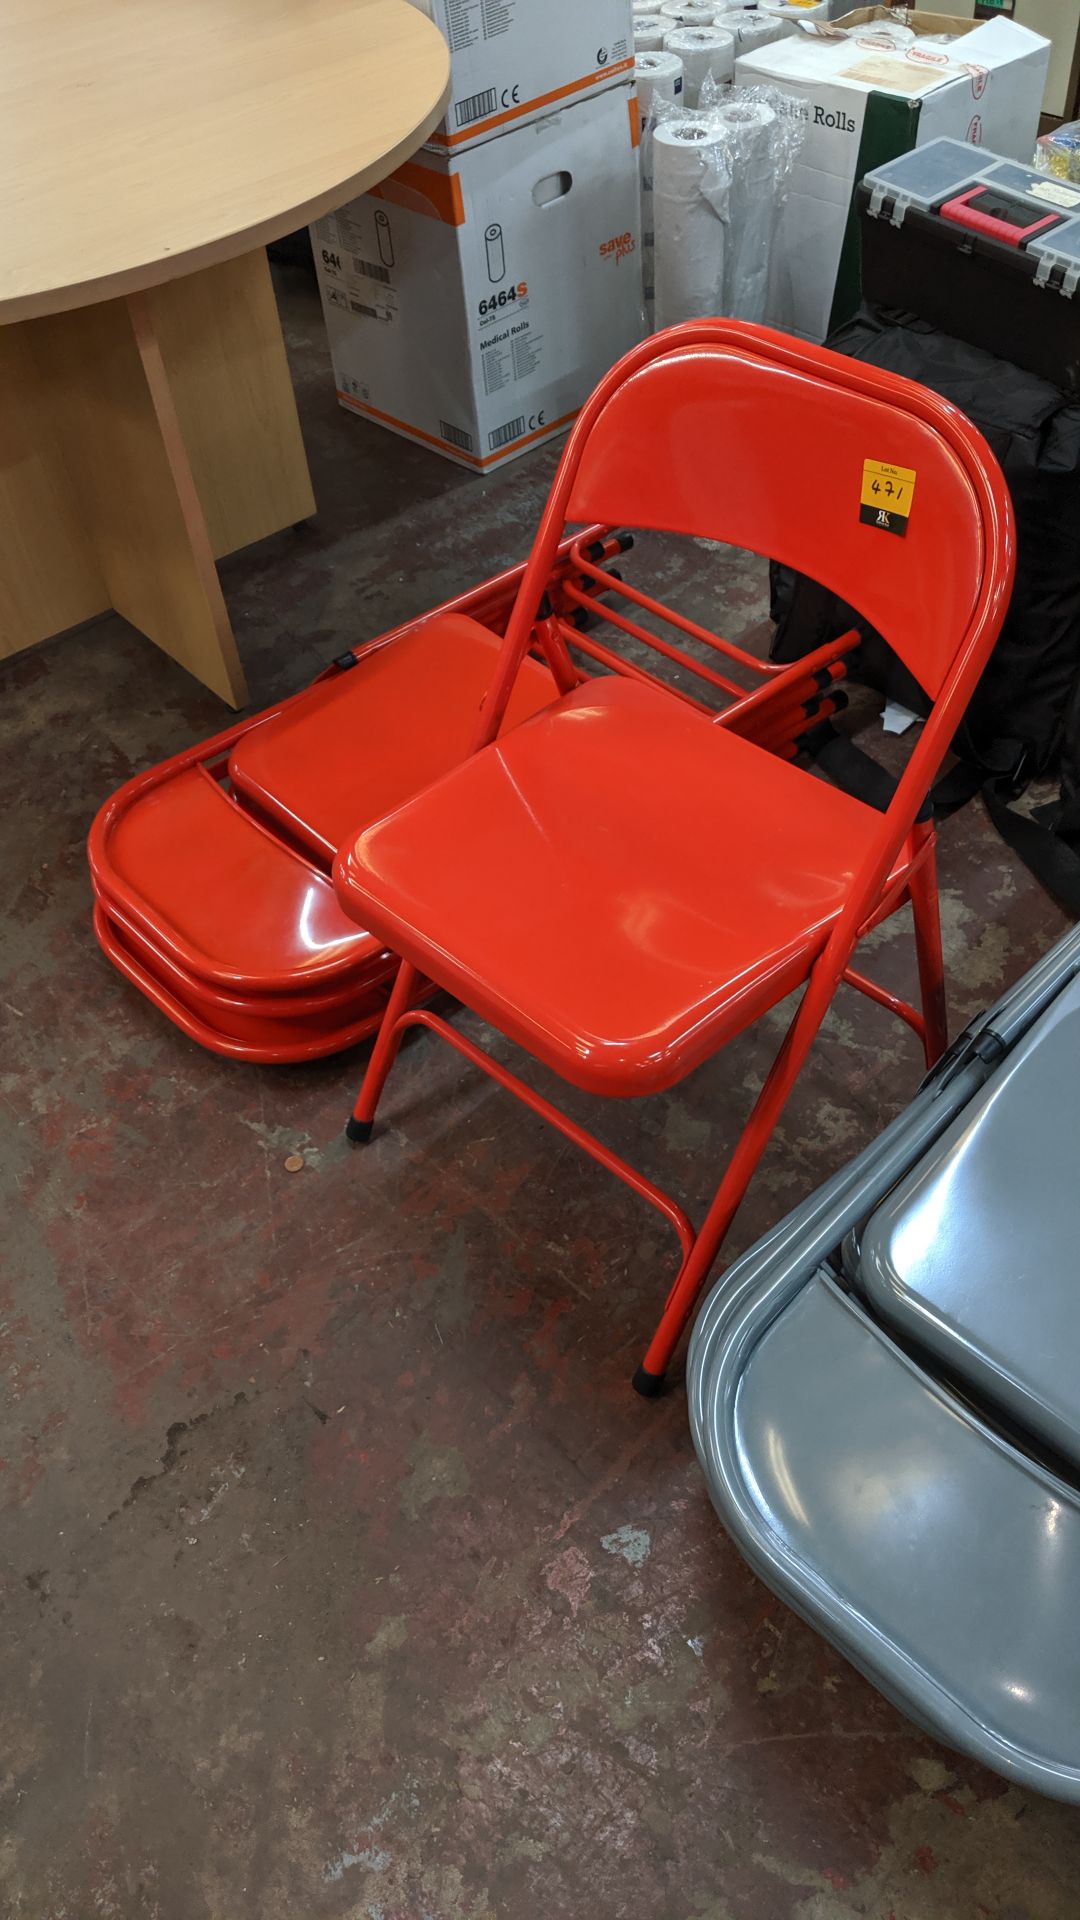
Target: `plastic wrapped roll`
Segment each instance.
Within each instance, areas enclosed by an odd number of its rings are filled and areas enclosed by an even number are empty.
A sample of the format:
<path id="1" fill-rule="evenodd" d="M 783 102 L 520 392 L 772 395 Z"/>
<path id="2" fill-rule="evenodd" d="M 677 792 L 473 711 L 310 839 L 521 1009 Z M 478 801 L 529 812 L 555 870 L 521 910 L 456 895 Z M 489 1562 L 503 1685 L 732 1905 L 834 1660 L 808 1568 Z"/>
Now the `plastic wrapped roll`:
<path id="1" fill-rule="evenodd" d="M 665 50 L 675 54 L 682 61 L 684 78 L 683 104 L 692 110 L 698 106 L 702 86 L 708 74 L 719 84 L 729 83 L 733 80 L 736 48 L 734 36 L 723 27 L 676 27 L 665 36 Z"/>
<path id="2" fill-rule="evenodd" d="M 651 17 L 657 15 L 659 11 L 657 0 L 633 0 L 633 15 L 635 26 L 639 16 L 646 16 Z"/>
<path id="3" fill-rule="evenodd" d="M 730 100 L 716 106 L 716 121 L 728 137 L 731 177 L 725 273 L 725 311 L 731 315 L 761 322 L 765 317 L 771 243 L 776 206 L 774 141 L 778 118 L 770 106 L 755 100 Z"/>
<path id="4" fill-rule="evenodd" d="M 672 26 L 708 26 L 713 24 L 718 7 L 718 0 L 663 0 L 659 10 Z"/>
<path id="5" fill-rule="evenodd" d="M 784 21 L 772 17 L 755 7 L 736 7 L 719 14 L 717 24 L 735 37 L 736 58 L 753 49 L 786 37 L 787 28 Z"/>
<path id="6" fill-rule="evenodd" d="M 912 45 L 917 37 L 913 29 L 898 22 L 885 21 L 875 19 L 851 35 L 861 43 L 868 42 L 883 47 L 902 49 Z M 949 44 L 955 44 L 955 36 L 945 36 Z M 928 40 L 931 36 L 919 36 Z"/>
<path id="7" fill-rule="evenodd" d="M 731 184 L 725 131 L 702 120 L 677 118 L 661 122 L 653 133 L 653 164 L 655 252 L 655 322 L 661 328 L 685 320 L 722 312 L 725 262 L 725 237 Z"/>
<path id="8" fill-rule="evenodd" d="M 635 59 L 635 75 L 639 104 L 641 134 L 639 146 L 641 185 L 642 245 L 641 249 L 643 301 L 647 330 L 651 330 L 653 321 L 655 276 L 652 159 L 653 136 L 658 101 L 675 104 L 681 94 L 683 83 L 682 64 L 677 55 L 663 51 L 641 53 Z"/>
<path id="9" fill-rule="evenodd" d="M 671 24 L 658 14 L 634 16 L 634 43 L 635 53 L 663 51 L 665 36 Z"/>

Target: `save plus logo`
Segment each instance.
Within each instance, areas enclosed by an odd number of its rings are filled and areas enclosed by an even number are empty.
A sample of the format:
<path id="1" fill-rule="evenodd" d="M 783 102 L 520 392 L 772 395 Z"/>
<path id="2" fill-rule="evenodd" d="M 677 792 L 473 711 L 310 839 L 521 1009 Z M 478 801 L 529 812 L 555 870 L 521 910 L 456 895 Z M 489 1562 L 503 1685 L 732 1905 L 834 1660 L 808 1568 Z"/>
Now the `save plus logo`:
<path id="1" fill-rule="evenodd" d="M 623 233 L 612 237 L 601 243 L 598 249 L 601 258 L 609 259 L 613 258 L 616 262 L 636 251 L 636 242 L 631 231 L 627 230 Z"/>
<path id="2" fill-rule="evenodd" d="M 602 45 L 597 49 L 596 56 L 596 66 L 601 67 L 606 65 L 609 57 L 609 53 L 607 47 Z"/>

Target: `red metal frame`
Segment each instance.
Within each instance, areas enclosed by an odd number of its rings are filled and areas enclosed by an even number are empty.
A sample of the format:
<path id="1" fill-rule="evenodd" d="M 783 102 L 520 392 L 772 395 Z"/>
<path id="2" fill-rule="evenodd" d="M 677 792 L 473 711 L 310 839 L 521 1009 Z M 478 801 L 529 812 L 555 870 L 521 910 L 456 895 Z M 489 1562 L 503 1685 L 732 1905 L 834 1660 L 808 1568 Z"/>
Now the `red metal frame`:
<path id="1" fill-rule="evenodd" d="M 566 447 L 506 631 L 499 663 L 479 718 L 472 751 L 480 753 L 494 741 L 535 627 L 567 519 L 594 517 L 616 498 L 619 517 L 635 522 L 625 496 L 635 458 L 655 501 L 668 476 L 647 470 L 653 442 L 638 416 L 644 411 L 658 448 L 671 437 L 672 395 L 684 418 L 698 418 L 695 381 L 726 394 L 743 366 L 750 389 L 765 398 L 755 437 L 743 419 L 738 452 L 759 470 L 750 476 L 775 525 L 747 538 L 745 500 L 735 515 L 739 537 L 686 487 L 652 524 L 749 545 L 808 569 L 815 561 L 806 528 L 785 547 L 784 525 L 759 468 L 772 444 L 796 433 L 802 407 L 810 424 L 832 403 L 849 427 L 863 423 L 866 457 L 881 457 L 882 419 L 907 420 L 925 465 L 904 559 L 918 581 L 919 554 L 947 556 L 953 572 L 941 578 L 941 607 L 922 606 L 896 559 L 858 520 L 857 468 L 829 472 L 831 448 L 819 425 L 810 437 L 831 486 L 852 491 L 836 509 L 835 537 L 819 554 L 818 576 L 880 624 L 934 696 L 933 708 L 821 946 L 804 967 L 802 998 L 700 1229 L 688 1242 L 688 1221 L 674 1202 L 439 1018 L 415 1011 L 416 994 L 428 980 L 456 988 L 441 972 L 440 955 L 414 917 L 412 950 L 426 961 L 402 960 L 348 1129 L 353 1140 L 366 1141 L 403 1032 L 410 1023 L 428 1026 L 664 1213 L 679 1228 L 683 1259 L 634 1384 L 646 1394 L 660 1390 L 669 1362 L 841 980 L 902 1017 L 922 1039 L 928 1065 L 944 1052 L 947 1036 L 933 825 L 916 820 L 1001 624 L 1016 565 L 1010 503 L 1001 473 L 981 437 L 957 410 L 914 384 L 744 323 L 705 320 L 656 336 L 613 368 L 582 412 Z M 796 749 L 810 669 L 833 673 L 853 635 L 792 668 L 769 671 L 737 648 L 604 574 L 604 618 L 637 644 L 650 646 L 732 702 L 715 722 L 787 757 Z M 851 958 L 863 934 L 908 902 L 912 906 L 922 1002 L 921 1013 L 855 970 Z M 373 867 L 366 857 L 365 838 L 340 854 L 334 872 L 342 905 L 376 924 L 380 894 L 377 824 Z M 562 643 L 633 679 L 655 679 L 579 633 L 565 618 L 565 606 L 595 610 L 590 589 L 564 578 L 552 618 Z M 708 669 L 613 606 L 614 594 L 716 652 L 759 684 L 747 694 L 725 673 Z M 901 634 L 890 632 L 889 595 L 894 579 L 911 600 Z M 600 573 L 578 538 L 571 546 L 576 570 L 596 588 Z M 439 802 L 446 805 L 456 775 L 438 785 Z M 547 714 L 529 723 L 534 740 Z M 413 811 L 426 819 L 422 795 Z"/>
<path id="2" fill-rule="evenodd" d="M 412 1006 L 396 1018 L 392 1031 L 399 1038 L 409 1026 L 418 1025 L 436 1033 L 472 1064 L 519 1098 L 522 1102 L 599 1163 L 605 1166 L 664 1216 L 678 1237 L 684 1258 L 688 1257 L 696 1238 L 696 1230 L 681 1206 L 627 1162 L 600 1143 L 586 1130 L 437 1015 Z"/>
<path id="3" fill-rule="evenodd" d="M 763 661 L 743 647 L 720 636 L 628 582 L 619 579 L 589 556 L 594 537 L 588 533 L 576 536 L 569 545 L 573 569 L 548 593 L 555 609 L 553 624 L 569 653 L 576 650 L 611 671 L 652 684 L 705 711 L 715 711 L 716 694 L 724 695 L 728 704 L 716 712 L 717 721 L 750 738 L 765 740 L 779 753 L 838 708 L 835 703 L 822 710 L 821 691 L 846 673 L 845 659 L 859 643 L 854 629 L 791 664 Z M 565 616 L 565 608 L 586 612 L 593 621 L 605 624 L 704 684 L 700 695 L 691 694 L 635 663 L 574 625 Z M 679 635 L 685 635 L 733 665 L 741 678 L 694 658 L 665 633 L 647 629 L 618 608 L 618 600 L 625 600 Z"/>

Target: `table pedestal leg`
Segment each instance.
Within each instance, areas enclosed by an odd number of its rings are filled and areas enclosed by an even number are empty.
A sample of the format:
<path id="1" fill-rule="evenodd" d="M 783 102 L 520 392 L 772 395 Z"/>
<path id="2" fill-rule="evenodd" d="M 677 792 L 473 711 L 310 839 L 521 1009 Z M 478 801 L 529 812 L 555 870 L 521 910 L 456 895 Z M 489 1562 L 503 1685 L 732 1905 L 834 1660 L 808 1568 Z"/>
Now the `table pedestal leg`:
<path id="1" fill-rule="evenodd" d="M 221 555 L 310 515 L 314 504 L 265 254 L 261 251 L 127 298 L 0 329 L 0 655 L 11 653 L 112 607 L 230 704 L 242 704 L 247 691 L 214 562 Z"/>

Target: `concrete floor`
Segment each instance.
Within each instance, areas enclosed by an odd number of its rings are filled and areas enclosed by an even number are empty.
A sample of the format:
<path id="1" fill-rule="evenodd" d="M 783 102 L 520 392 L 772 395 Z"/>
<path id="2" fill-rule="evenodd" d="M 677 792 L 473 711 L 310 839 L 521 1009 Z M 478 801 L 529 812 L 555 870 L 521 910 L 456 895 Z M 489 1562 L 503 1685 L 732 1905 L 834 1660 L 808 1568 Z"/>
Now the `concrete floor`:
<path id="1" fill-rule="evenodd" d="M 409 1047 L 385 1108 L 387 1127 L 361 1158 L 340 1137 L 360 1059 L 284 1071 L 231 1066 L 195 1048 L 111 971 L 92 940 L 83 841 L 94 810 L 126 775 L 222 725 L 221 707 L 118 619 L 10 661 L 0 674 L 0 830 L 6 890 L 3 977 L 3 1416 L 2 1818 L 0 1912 L 35 1920 L 855 1920 L 1075 1920 L 1080 1910 L 1080 1823 L 925 1740 L 752 1577 L 716 1525 L 691 1451 L 681 1388 L 647 1406 L 627 1383 L 673 1267 L 664 1229 L 605 1175 L 433 1042 Z M 482 483 L 335 408 L 314 292 L 298 271 L 283 272 L 282 298 L 320 507 L 318 522 L 228 561 L 222 573 L 257 705 L 302 684 L 332 655 L 523 553 L 555 458 L 547 448 Z M 852 996 L 832 1018 L 733 1239 L 741 1247 L 880 1127 L 912 1093 L 920 1070 L 910 1035 Z M 1060 932 L 1061 919 L 972 807 L 945 827 L 942 862 L 953 1015 L 961 1022 L 1018 975 Z M 778 1030 L 774 1020 L 668 1098 L 594 1115 L 601 1130 L 700 1210 Z M 692 564 L 729 632 L 762 617 L 762 568 L 702 553 Z M 907 980 L 907 943 L 898 923 L 876 941 L 880 976 Z"/>

